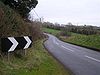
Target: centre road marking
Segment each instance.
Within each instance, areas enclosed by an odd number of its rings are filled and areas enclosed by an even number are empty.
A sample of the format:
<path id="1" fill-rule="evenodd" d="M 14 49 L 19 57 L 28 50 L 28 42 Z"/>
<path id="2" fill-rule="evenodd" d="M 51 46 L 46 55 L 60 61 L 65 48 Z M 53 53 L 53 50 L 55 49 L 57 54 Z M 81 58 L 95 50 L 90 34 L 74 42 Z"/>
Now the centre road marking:
<path id="1" fill-rule="evenodd" d="M 86 55 L 84 56 L 90 59 L 100 63 L 100 60 L 94 58 Z"/>
<path id="2" fill-rule="evenodd" d="M 72 52 L 74 52 L 74 51 L 70 49 L 65 47 L 65 46 L 62 45 L 62 47 Z"/>

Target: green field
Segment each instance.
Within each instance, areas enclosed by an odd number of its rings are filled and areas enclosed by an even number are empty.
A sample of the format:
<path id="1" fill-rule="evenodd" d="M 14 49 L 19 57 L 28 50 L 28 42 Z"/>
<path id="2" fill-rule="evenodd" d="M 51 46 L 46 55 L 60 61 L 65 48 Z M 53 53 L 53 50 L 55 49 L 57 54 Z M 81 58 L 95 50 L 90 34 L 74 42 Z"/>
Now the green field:
<path id="1" fill-rule="evenodd" d="M 61 30 L 56 30 L 48 28 L 43 28 L 43 31 L 51 34 L 56 35 L 61 32 L 59 31 Z"/>
<path id="2" fill-rule="evenodd" d="M 70 37 L 59 36 L 60 39 L 66 42 L 74 43 L 75 44 L 89 47 L 100 49 L 100 35 L 86 35 L 74 33 L 73 34 L 72 32 Z M 46 33 L 47 32 L 51 32 L 54 33 L 55 31 L 55 34 L 53 35 L 55 35 L 60 32 L 61 31 L 59 31 L 52 29 L 45 28 Z"/>
<path id="3" fill-rule="evenodd" d="M 26 52 L 27 52 L 25 57 L 17 58 L 19 57 L 11 57 L 12 59 L 11 58 L 9 63 L 6 59 L 0 59 L 0 75 L 69 75 L 69 72 L 59 63 L 44 49 L 43 44 L 42 46 L 43 41 L 39 40 L 40 41 L 35 42 L 33 47 L 27 50 Z"/>

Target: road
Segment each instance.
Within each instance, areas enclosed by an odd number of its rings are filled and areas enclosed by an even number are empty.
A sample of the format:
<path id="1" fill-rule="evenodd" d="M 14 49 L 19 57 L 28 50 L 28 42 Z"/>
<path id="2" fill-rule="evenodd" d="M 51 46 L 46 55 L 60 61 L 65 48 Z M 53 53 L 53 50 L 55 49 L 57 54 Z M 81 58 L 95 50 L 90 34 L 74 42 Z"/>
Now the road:
<path id="1" fill-rule="evenodd" d="M 86 48 L 81 47 L 67 43 L 61 41 L 54 36 L 49 34 L 46 34 L 49 36 L 48 40 L 44 42 L 45 47 L 47 48 L 49 52 L 63 64 L 64 64 L 65 67 L 70 68 L 71 71 L 76 75 L 100 75 L 100 53 Z"/>

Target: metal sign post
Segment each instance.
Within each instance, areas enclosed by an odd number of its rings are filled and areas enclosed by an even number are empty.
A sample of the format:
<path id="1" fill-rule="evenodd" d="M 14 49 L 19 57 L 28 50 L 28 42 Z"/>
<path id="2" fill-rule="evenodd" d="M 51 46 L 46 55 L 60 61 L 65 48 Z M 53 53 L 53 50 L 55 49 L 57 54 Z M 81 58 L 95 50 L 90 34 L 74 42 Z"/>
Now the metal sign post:
<path id="1" fill-rule="evenodd" d="M 7 56 L 7 61 L 10 62 L 10 56 L 8 51 Z"/>

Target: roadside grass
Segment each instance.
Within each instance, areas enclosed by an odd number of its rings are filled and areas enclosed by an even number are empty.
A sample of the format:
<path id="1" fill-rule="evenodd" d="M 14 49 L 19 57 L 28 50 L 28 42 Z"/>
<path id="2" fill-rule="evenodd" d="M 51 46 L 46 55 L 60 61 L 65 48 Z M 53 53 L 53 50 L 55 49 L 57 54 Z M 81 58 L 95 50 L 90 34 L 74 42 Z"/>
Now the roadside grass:
<path id="1" fill-rule="evenodd" d="M 52 29 L 48 28 L 44 28 L 42 29 L 43 31 L 44 32 L 55 35 L 59 34 L 61 31 L 59 30 Z"/>
<path id="2" fill-rule="evenodd" d="M 93 48 L 100 49 L 100 35 L 86 35 L 73 33 L 72 32 L 71 37 L 68 37 L 64 38 L 61 36 L 60 35 L 60 39 L 66 42 L 74 43 L 75 44 L 89 47 Z"/>
<path id="3" fill-rule="evenodd" d="M 69 75 L 69 71 L 68 71 L 57 61 L 48 53 L 49 52 L 45 50 L 42 44 L 43 43 L 43 39 L 42 41 L 40 40 L 39 40 L 35 42 L 32 48 L 31 48 L 27 50 L 26 49 L 26 54 L 25 56 L 20 58 L 16 57 L 12 56 L 14 57 L 11 57 L 10 61 L 7 61 L 7 59 L 0 59 L 0 75 Z"/>
<path id="4" fill-rule="evenodd" d="M 74 33 L 71 32 L 71 36 L 69 37 L 67 37 L 59 35 L 58 38 L 59 38 L 64 41 L 67 42 L 79 45 L 88 47 L 95 48 L 100 50 L 100 35 L 86 35 Z M 45 31 L 49 33 L 50 32 L 54 35 L 60 34 L 61 31 L 59 31 L 52 29 L 45 28 L 44 31 Z"/>

